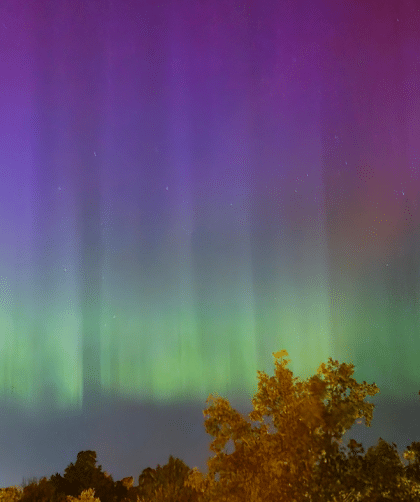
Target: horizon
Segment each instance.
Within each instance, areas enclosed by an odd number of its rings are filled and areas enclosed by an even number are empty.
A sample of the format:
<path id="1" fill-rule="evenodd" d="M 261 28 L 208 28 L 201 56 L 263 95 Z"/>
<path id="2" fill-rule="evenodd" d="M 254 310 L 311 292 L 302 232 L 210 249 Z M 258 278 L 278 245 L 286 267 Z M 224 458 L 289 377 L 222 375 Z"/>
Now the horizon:
<path id="1" fill-rule="evenodd" d="M 36 477 L 38 482 L 44 475 L 47 479 L 57 472 L 63 475 L 65 467 L 75 462 L 79 451 L 94 450 L 97 454 L 97 466 L 101 465 L 103 470 L 112 476 L 114 482 L 128 476 L 133 476 L 135 487 L 142 470 L 148 467 L 155 468 L 166 464 L 170 455 L 181 460 L 190 468 L 197 467 L 203 474 L 208 472 L 206 461 L 213 454 L 208 447 L 213 438 L 205 432 L 203 411 L 206 406 L 204 401 L 201 411 L 193 402 L 180 403 L 177 407 L 148 403 L 138 403 L 133 400 L 117 399 L 113 407 L 105 415 L 103 407 L 110 401 L 105 396 L 95 412 L 92 411 L 90 416 L 77 416 L 77 412 L 72 416 L 58 413 L 48 424 L 48 429 L 57 436 L 62 430 L 61 444 L 67 444 L 66 455 L 63 450 L 59 453 L 57 465 L 52 463 L 50 450 L 46 445 L 48 434 L 40 432 L 44 421 L 41 415 L 33 427 L 33 438 L 38 437 L 38 445 L 33 447 L 32 464 L 34 471 L 30 470 L 29 466 L 19 481 L 18 476 L 12 473 L 13 484 L 4 484 L 4 475 L 0 474 L 0 487 L 20 486 L 24 480 Z M 420 417 L 417 393 L 410 402 L 393 403 L 379 394 L 365 397 L 365 402 L 374 403 L 373 416 L 371 426 L 367 428 L 363 419 L 355 421 L 352 427 L 344 434 L 341 446 L 345 447 L 351 438 L 362 444 L 365 454 L 370 446 L 376 445 L 380 436 L 390 444 L 395 443 L 400 457 L 405 466 L 409 463 L 401 455 L 413 441 L 420 440 L 416 432 L 416 416 Z M 103 447 L 100 435 L 96 434 L 91 442 L 83 444 L 81 431 L 95 429 L 100 421 L 100 416 L 104 418 L 106 423 L 114 423 L 113 429 L 109 425 L 106 435 L 102 438 L 107 444 L 118 429 L 117 425 L 121 421 L 124 425 L 124 430 L 136 430 L 135 423 L 153 425 L 151 436 L 156 439 L 156 448 L 153 450 L 152 440 L 146 441 L 147 448 L 141 449 L 142 435 L 125 437 L 114 456 L 109 454 L 109 449 Z M 228 396 L 223 394 L 222 397 L 227 397 L 232 407 L 246 417 L 252 409 L 251 396 L 247 402 L 232 395 Z M 50 455 L 47 464 L 51 465 L 51 472 L 40 471 L 36 459 L 38 452 L 42 451 Z M 21 424 L 34 424 L 33 415 L 22 421 L 22 411 L 14 414 L 8 413 L 9 421 L 16 423 L 21 419 Z M 174 436 L 173 427 L 183 428 L 184 441 L 174 442 L 174 437 L 179 438 L 179 432 Z M 123 444 L 137 445 L 138 456 L 128 454 L 130 449 L 124 450 Z M 233 451 L 232 441 L 228 441 L 227 453 Z M 173 448 L 163 446 L 166 438 Z M 360 383 L 355 369 L 353 378 Z M 76 439 L 78 446 L 68 447 Z M 124 423 L 123 416 L 131 418 Z M 6 422 L 3 434 L 8 430 Z M 162 429 L 167 432 L 162 436 Z M 60 428 L 59 423 L 65 419 Z M 151 449 L 153 454 L 149 455 Z"/>

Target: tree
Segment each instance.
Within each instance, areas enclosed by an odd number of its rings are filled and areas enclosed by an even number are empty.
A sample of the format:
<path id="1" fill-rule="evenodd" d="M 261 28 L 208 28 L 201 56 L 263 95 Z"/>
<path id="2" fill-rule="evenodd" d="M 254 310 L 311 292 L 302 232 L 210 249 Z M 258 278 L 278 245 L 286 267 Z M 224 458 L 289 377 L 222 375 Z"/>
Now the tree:
<path id="1" fill-rule="evenodd" d="M 318 480 L 327 475 L 329 480 L 335 479 L 341 489 L 329 500 L 362 500 L 366 502 L 373 502 L 388 501 L 401 502 L 419 500 L 420 492 L 415 484 L 408 480 L 402 460 L 397 452 L 395 443 L 389 444 L 380 437 L 378 443 L 368 449 L 367 453 L 363 455 L 364 450 L 361 444 L 352 439 L 348 442 L 349 454 L 347 458 L 341 453 L 341 462 L 337 463 L 338 467 L 331 461 L 330 466 L 330 472 L 326 473 L 321 467 L 315 474 Z M 323 490 L 323 496 L 331 497 L 330 492 Z"/>
<path id="2" fill-rule="evenodd" d="M 57 473 L 51 477 L 50 481 L 54 486 L 57 493 L 64 493 L 73 497 L 78 497 L 85 490 L 92 488 L 95 490 L 96 497 L 100 498 L 101 502 L 113 502 L 114 498 L 115 486 L 112 477 L 102 470 L 102 465 L 96 466 L 96 451 L 87 450 L 78 453 L 76 463 L 71 463 L 65 470 L 64 477 Z"/>
<path id="3" fill-rule="evenodd" d="M 407 450 L 403 454 L 404 458 L 410 462 L 406 468 L 406 475 L 409 480 L 415 483 L 420 484 L 420 442 L 412 442 L 410 446 L 407 446 Z"/>
<path id="4" fill-rule="evenodd" d="M 192 470 L 181 460 L 170 455 L 168 463 L 162 467 L 158 463 L 157 469 L 145 468 L 139 477 L 138 490 L 140 496 L 140 500 L 145 501 L 152 498 L 154 502 L 192 502 L 196 500 L 197 496 L 194 490 L 184 485 L 185 481 Z"/>
<path id="5" fill-rule="evenodd" d="M 115 502 L 137 502 L 138 491 L 138 487 L 133 487 L 134 479 L 131 475 L 115 482 L 115 496 L 114 498 Z"/>
<path id="6" fill-rule="evenodd" d="M 404 466 L 396 449 L 395 443 L 389 444 L 380 437 L 377 445 L 370 447 L 362 461 L 363 472 L 358 471 L 363 478 L 369 495 L 371 495 L 371 500 L 378 500 L 379 498 L 375 498 L 375 494 L 379 494 L 386 500 L 399 501 L 408 500 L 408 492 L 402 485 L 401 481 L 404 477 Z"/>
<path id="7" fill-rule="evenodd" d="M 21 502 L 50 502 L 53 498 L 55 494 L 55 489 L 53 485 L 48 481 L 46 477 L 43 477 L 39 482 L 33 481 L 28 485 L 23 488 L 23 493 L 21 498 Z"/>
<path id="8" fill-rule="evenodd" d="M 0 502 L 18 502 L 20 501 L 22 496 L 23 488 L 19 486 L 19 487 L 15 486 L 11 486 L 11 487 L 4 488 L 0 488 Z"/>
<path id="9" fill-rule="evenodd" d="M 345 475 L 349 469 L 347 460 L 343 450 L 339 448 L 344 434 L 354 423 L 356 419 L 365 417 L 367 426 L 370 426 L 372 418 L 374 405 L 363 401 L 367 395 L 373 396 L 380 391 L 375 384 L 369 386 L 365 381 L 360 385 L 351 377 L 355 365 L 341 364 L 329 358 L 328 368 L 323 362 L 316 373 L 324 375 L 323 384 L 326 392 L 321 410 L 322 421 L 327 425 L 322 427 L 323 433 L 321 437 L 322 447 L 320 461 L 316 462 L 314 482 L 318 493 L 318 500 L 322 501 L 334 497 L 340 497 L 339 493 L 348 493 L 354 489 L 354 485 L 344 482 Z M 349 449 L 351 443 L 356 447 L 354 440 L 350 440 L 348 445 Z M 351 394 L 346 395 L 349 389 Z"/>
<path id="10" fill-rule="evenodd" d="M 274 500 L 278 501 L 307 500 L 331 500 L 344 494 L 340 479 L 346 471 L 346 462 L 339 447 L 342 436 L 358 418 L 365 417 L 366 425 L 370 426 L 374 405 L 364 402 L 365 397 L 375 395 L 379 390 L 376 385 L 358 384 L 352 377 L 354 365 L 345 363 L 341 365 L 329 358 L 328 366 L 321 364 L 316 375 L 303 382 L 299 381 L 286 366 L 290 360 L 275 361 L 275 376 L 270 378 L 266 373 L 258 371 L 258 391 L 252 401 L 254 409 L 247 420 L 231 407 L 227 399 L 210 395 L 206 402 L 213 401 L 204 411 L 206 432 L 215 437 L 209 448 L 217 454 L 207 461 L 209 472 L 200 478 L 197 472 L 191 474 L 186 484 L 202 492 L 205 500 L 253 501 Z M 224 450 L 229 439 L 233 441 L 235 450 L 229 455 Z M 268 422 L 264 417 L 271 417 L 275 432 L 269 433 Z M 273 355 L 278 360 L 288 353 L 284 350 Z M 258 422 L 254 426 L 250 421 Z"/>

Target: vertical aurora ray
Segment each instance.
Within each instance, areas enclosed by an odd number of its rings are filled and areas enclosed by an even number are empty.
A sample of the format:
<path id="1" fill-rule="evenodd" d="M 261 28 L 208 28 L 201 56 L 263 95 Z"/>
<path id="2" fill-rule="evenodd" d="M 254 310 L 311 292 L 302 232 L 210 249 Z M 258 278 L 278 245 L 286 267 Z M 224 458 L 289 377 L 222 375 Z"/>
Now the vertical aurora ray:
<path id="1" fill-rule="evenodd" d="M 184 67 L 180 65 L 165 74 L 171 92 L 166 111 L 173 119 L 169 125 L 167 133 L 168 143 L 168 154 L 166 159 L 171 165 L 172 176 L 166 181 L 163 193 L 170 200 L 173 209 L 165 237 L 165 250 L 162 254 L 161 259 L 170 278 L 170 297 L 167 305 L 169 309 L 162 309 L 162 314 L 166 319 L 166 330 L 158 333 L 152 343 L 152 350 L 154 361 L 152 372 L 152 393 L 166 400 L 181 388 L 188 395 L 203 383 L 203 353 L 197 328 L 196 313 L 194 307 L 194 276 L 191 245 L 191 234 L 193 226 L 193 212 L 194 201 L 191 183 L 193 159 L 191 153 L 191 125 L 189 119 L 191 104 L 189 80 Z M 175 12 L 170 24 L 171 39 L 174 43 L 167 47 L 171 60 L 186 61 L 187 55 Z"/>
<path id="2" fill-rule="evenodd" d="M 99 33 L 94 25 L 87 33 L 82 27 L 88 23 L 89 14 L 85 9 L 70 20 L 75 27 L 75 36 L 77 40 L 73 47 L 74 55 L 79 62 L 70 79 L 72 91 L 70 98 L 73 103 L 71 125 L 73 150 L 72 161 L 73 187 L 77 187 L 77 233 L 81 237 L 77 246 L 79 262 L 78 285 L 80 294 L 81 324 L 80 328 L 83 389 L 83 410 L 91 408 L 97 400 L 102 388 L 101 375 L 101 313 L 103 245 L 102 241 L 100 216 L 102 192 L 100 173 L 101 167 L 101 156 L 96 154 L 101 144 L 103 95 L 102 84 L 104 76 L 103 66 L 104 50 Z M 77 180 L 83 180 L 80 185 Z"/>

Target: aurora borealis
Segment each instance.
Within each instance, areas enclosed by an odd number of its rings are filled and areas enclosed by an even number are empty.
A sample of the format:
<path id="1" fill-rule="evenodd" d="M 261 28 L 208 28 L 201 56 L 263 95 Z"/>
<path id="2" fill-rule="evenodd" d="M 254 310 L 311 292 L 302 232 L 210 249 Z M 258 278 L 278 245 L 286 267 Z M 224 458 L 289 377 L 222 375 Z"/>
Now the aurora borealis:
<path id="1" fill-rule="evenodd" d="M 16 0 L 0 6 L 0 239 L 0 395 L 4 410 L 18 408 L 37 417 L 94 410 L 99 395 L 104 402 L 119 398 L 171 407 L 187 400 L 202 408 L 210 392 L 249 397 L 257 391 L 257 369 L 273 374 L 273 351 L 287 349 L 295 375 L 309 377 L 328 357 L 356 364 L 355 379 L 378 384 L 383 398 L 413 401 L 420 388 L 418 372 L 420 265 L 420 73 L 419 44 L 420 10 L 414 1 L 367 2 L 297 1 L 240 2 L 192 0 L 152 2 L 117 1 L 35 2 Z M 112 472 L 97 445 L 99 463 Z M 66 452 L 63 467 L 75 459 Z"/>

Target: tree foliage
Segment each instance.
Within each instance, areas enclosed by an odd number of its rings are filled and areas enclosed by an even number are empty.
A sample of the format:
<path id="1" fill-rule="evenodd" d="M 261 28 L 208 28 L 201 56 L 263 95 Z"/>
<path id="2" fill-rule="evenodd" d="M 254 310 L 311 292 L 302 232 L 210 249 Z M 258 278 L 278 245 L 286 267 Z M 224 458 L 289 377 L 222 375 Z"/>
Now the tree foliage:
<path id="1" fill-rule="evenodd" d="M 48 481 L 46 477 L 44 477 L 38 481 L 40 482 L 33 481 L 28 485 L 23 488 L 23 492 L 21 502 L 49 502 L 54 499 L 55 495 L 55 490 L 53 485 Z"/>
<path id="2" fill-rule="evenodd" d="M 102 470 L 102 465 L 96 466 L 96 451 L 87 450 L 78 453 L 76 463 L 71 463 L 65 470 L 64 477 L 57 473 L 49 478 L 55 489 L 57 494 L 63 494 L 75 497 L 80 496 L 83 491 L 93 488 L 97 497 L 103 502 L 113 502 L 115 487 L 112 477 Z"/>
<path id="3" fill-rule="evenodd" d="M 258 371 L 258 391 L 252 400 L 253 408 L 248 420 L 231 407 L 227 399 L 210 395 L 206 402 L 211 402 L 204 411 L 206 432 L 214 437 L 210 449 L 216 454 L 208 460 L 208 474 L 204 476 L 196 470 L 191 471 L 185 485 L 195 489 L 203 501 L 244 501 L 257 502 L 271 500 L 283 502 L 310 500 L 314 502 L 356 500 L 362 495 L 364 500 L 398 500 L 402 497 L 414 497 L 415 487 L 405 476 L 405 471 L 397 452 L 382 440 L 363 456 L 363 448 L 352 439 L 348 442 L 349 456 L 341 446 L 343 436 L 356 420 L 364 417 L 368 427 L 371 423 L 374 405 L 364 402 L 366 396 L 373 396 L 380 391 L 375 384 L 358 383 L 352 378 L 354 365 L 333 361 L 330 357 L 328 364 L 321 364 L 316 375 L 302 382 L 285 366 L 291 361 L 282 359 L 288 353 L 284 350 L 275 354 L 275 376 L 269 377 L 266 373 Z M 412 463 L 411 479 L 419 479 L 419 473 Z M 227 455 L 226 448 L 228 441 L 233 441 L 234 451 Z M 414 445 L 410 455 L 414 459 L 420 452 Z M 269 430 L 269 424 L 274 428 L 274 432 Z"/>
<path id="4" fill-rule="evenodd" d="M 138 491 L 141 502 L 145 502 L 151 500 L 155 502 L 194 502 L 197 498 L 194 490 L 184 485 L 185 481 L 192 470 L 181 460 L 170 455 L 168 463 L 162 467 L 158 463 L 157 469 L 145 468 L 139 477 L 138 484 Z"/>
<path id="5" fill-rule="evenodd" d="M 91 488 L 87 490 L 84 490 L 78 498 L 73 497 L 69 495 L 66 499 L 66 502 L 101 502 L 100 498 L 95 497 L 95 490 Z"/>
<path id="6" fill-rule="evenodd" d="M 19 487 L 15 486 L 11 486 L 11 487 L 4 488 L 0 488 L 0 502 L 16 502 L 20 501 L 22 496 L 23 488 L 19 486 Z"/>

